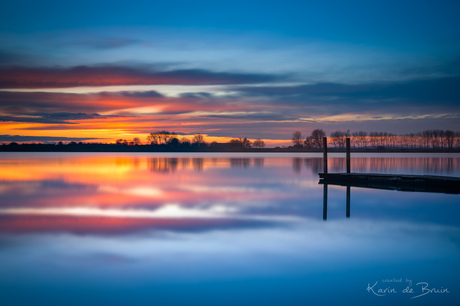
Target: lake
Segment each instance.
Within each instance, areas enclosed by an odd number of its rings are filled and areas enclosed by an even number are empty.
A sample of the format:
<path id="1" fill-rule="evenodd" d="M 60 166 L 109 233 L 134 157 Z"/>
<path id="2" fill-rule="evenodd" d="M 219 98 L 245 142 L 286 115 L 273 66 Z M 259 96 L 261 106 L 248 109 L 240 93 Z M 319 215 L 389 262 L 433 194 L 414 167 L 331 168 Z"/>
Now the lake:
<path id="1" fill-rule="evenodd" d="M 323 206 L 323 186 L 318 183 L 318 172 L 322 171 L 321 153 L 279 154 L 212 153 L 206 154 L 100 153 L 0 153 L 0 305 L 265 305 L 457 305 L 460 300 L 460 195 L 369 189 L 352 187 L 350 191 L 350 208 L 346 207 L 346 187 L 328 185 L 327 210 Z M 460 177 L 460 154 L 404 154 L 352 154 L 351 172 L 429 174 Z M 344 154 L 329 154 L 329 172 L 345 172 Z"/>

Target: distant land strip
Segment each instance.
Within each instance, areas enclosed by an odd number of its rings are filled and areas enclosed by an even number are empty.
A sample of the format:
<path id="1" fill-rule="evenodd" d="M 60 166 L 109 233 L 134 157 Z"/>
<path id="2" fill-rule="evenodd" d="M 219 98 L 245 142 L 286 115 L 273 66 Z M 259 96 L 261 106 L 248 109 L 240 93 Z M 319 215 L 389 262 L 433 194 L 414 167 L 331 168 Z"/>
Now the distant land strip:
<path id="1" fill-rule="evenodd" d="M 259 153 L 288 152 L 294 153 L 299 152 L 322 152 L 322 149 L 315 148 L 295 147 L 256 148 L 245 148 L 227 143 L 216 143 L 212 145 L 193 145 L 186 147 L 179 146 L 175 147 L 167 145 L 138 145 L 116 144 L 73 143 L 57 145 L 53 144 L 40 144 L 42 143 L 33 144 L 29 143 L 21 144 L 14 143 L 6 145 L 6 144 L 0 146 L 0 152 L 255 152 Z M 367 148 L 362 148 L 352 147 L 350 152 L 361 153 L 408 153 L 412 152 L 423 153 L 460 153 L 460 148 L 387 148 L 383 147 Z M 337 152 L 345 152 L 345 148 L 336 148 L 332 147 L 327 150 L 332 153 Z"/>

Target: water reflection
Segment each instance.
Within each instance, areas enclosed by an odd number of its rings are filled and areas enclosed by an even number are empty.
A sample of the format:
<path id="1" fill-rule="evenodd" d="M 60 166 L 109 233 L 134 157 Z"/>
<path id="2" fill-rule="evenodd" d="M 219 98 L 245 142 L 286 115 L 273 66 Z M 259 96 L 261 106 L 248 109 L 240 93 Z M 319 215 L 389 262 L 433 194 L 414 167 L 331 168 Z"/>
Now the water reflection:
<path id="1" fill-rule="evenodd" d="M 346 201 L 346 217 L 349 218 L 350 218 L 350 207 L 351 203 L 350 205 L 351 195 L 351 187 L 349 186 L 345 187 L 347 188 Z"/>
<path id="2" fill-rule="evenodd" d="M 345 300 L 357 305 L 406 305 L 408 300 L 403 297 L 376 299 L 366 291 L 367 282 L 401 276 L 458 289 L 460 282 L 454 267 L 460 265 L 460 228 L 457 217 L 460 212 L 458 195 L 405 193 L 392 191 L 353 188 L 353 197 L 349 186 L 319 185 L 317 172 L 321 172 L 322 162 L 320 155 L 264 155 L 212 154 L 204 156 L 193 155 L 117 154 L 4 154 L 0 160 L 0 282 L 4 305 L 43 305 L 78 305 L 95 303 L 117 305 L 192 305 L 273 305 L 340 304 Z M 439 174 L 460 174 L 459 158 L 422 157 L 422 161 L 402 158 L 360 157 L 355 166 L 362 164 L 363 171 L 395 170 L 416 173 L 420 165 Z M 459 294 L 453 293 L 447 297 L 432 297 L 424 301 L 430 304 L 455 305 Z M 341 171 L 342 159 L 331 157 L 331 171 Z M 353 219 L 350 213 L 353 199 Z"/>
<path id="3" fill-rule="evenodd" d="M 383 173 L 406 173 L 433 174 L 458 176 L 460 171 L 460 163 L 458 158 L 448 157 L 365 157 L 353 156 L 351 162 L 352 171 L 364 173 L 370 172 Z M 175 158 L 155 157 L 147 159 L 151 171 L 158 172 L 175 172 L 178 168 L 186 169 L 192 166 L 194 170 L 199 171 L 206 167 L 218 164 L 227 164 L 231 167 L 241 168 L 256 167 L 264 167 L 264 157 L 250 158 L 233 157 L 231 158 Z M 292 162 L 292 168 L 295 173 L 300 173 L 304 168 L 314 174 L 322 172 L 322 158 L 315 157 L 309 158 L 294 157 L 290 159 Z M 344 172 L 346 165 L 346 160 L 342 157 L 332 157 L 328 159 L 329 168 L 329 172 Z M 130 159 L 117 159 L 117 164 L 129 163 Z M 139 165 L 140 160 L 137 158 L 132 160 L 133 163 Z"/>
<path id="4" fill-rule="evenodd" d="M 294 172 L 299 173 L 301 172 L 302 160 L 301 158 L 293 158 L 292 161 L 293 168 Z"/>
<path id="5" fill-rule="evenodd" d="M 163 173 L 173 172 L 178 168 L 179 162 L 177 158 L 160 158 L 156 157 L 158 158 L 151 158 L 147 159 L 148 163 L 149 170 L 153 172 L 165 172 Z M 186 159 L 187 161 L 188 163 L 188 159 Z"/>
<path id="6" fill-rule="evenodd" d="M 246 168 L 250 166 L 251 164 L 251 160 L 248 158 L 230 158 L 230 163 L 231 167 L 238 168 L 242 168 L 240 167 Z"/>
<path id="7" fill-rule="evenodd" d="M 202 171 L 206 167 L 213 167 L 217 165 L 223 165 L 227 164 L 233 168 L 264 167 L 264 158 L 189 158 L 173 158 L 155 157 L 153 158 L 148 158 L 147 161 L 149 170 L 153 172 L 158 172 L 165 173 L 174 172 L 179 169 L 186 170 L 191 168 L 196 171 Z M 121 162 L 129 162 L 126 160 L 117 160 L 117 164 L 121 164 Z M 139 159 L 134 160 L 138 166 L 139 164 Z M 296 159 L 300 161 L 301 159 Z"/>
<path id="8" fill-rule="evenodd" d="M 412 157 L 406 154 L 401 157 L 391 157 L 391 153 L 384 157 L 361 157 L 362 154 L 352 154 L 351 163 L 352 172 L 363 173 L 367 173 L 371 172 L 378 173 L 394 173 L 417 174 L 434 174 L 441 175 L 460 176 L 460 162 L 458 157 Z M 319 173 L 323 171 L 322 158 L 293 158 L 292 163 L 294 171 L 298 173 L 302 170 L 302 160 L 306 170 L 315 173 Z M 330 157 L 328 160 L 329 173 L 345 172 L 346 168 L 346 161 L 344 157 Z"/>
<path id="9" fill-rule="evenodd" d="M 37 229 L 44 228 L 45 222 L 34 220 L 34 216 L 49 217 L 50 223 L 64 224 L 58 217 L 65 216 L 68 223 L 71 216 L 80 222 L 82 218 L 108 217 L 107 222 L 100 220 L 88 228 L 94 229 L 98 224 L 105 229 L 115 224 L 130 227 L 129 222 L 116 222 L 115 218 L 122 219 L 135 212 L 130 221 L 150 226 L 162 228 L 163 224 L 151 220 L 164 219 L 173 220 L 172 224 L 179 224 L 178 220 L 189 226 L 216 228 L 223 224 L 242 224 L 254 226 L 278 226 L 282 223 L 287 224 L 286 218 L 320 218 L 317 203 L 321 203 L 321 186 L 317 186 L 317 172 L 321 172 L 322 160 L 317 157 L 283 157 L 283 155 L 266 158 L 259 156 L 248 157 L 215 155 L 207 158 L 191 156 L 153 156 L 107 154 L 67 155 L 45 154 L 37 156 L 25 154 L 23 158 L 11 155 L 1 160 L 0 181 L 0 214 L 9 218 L 3 222 L 2 229 L 19 227 L 22 221 L 29 228 L 38 223 Z M 445 157 L 398 158 L 358 157 L 353 167 L 360 165 L 364 171 L 376 172 L 382 169 L 401 167 L 408 172 L 421 172 L 416 168 L 422 164 L 432 171 L 435 167 L 440 174 L 445 172 L 460 173 L 459 158 Z M 328 185 L 323 187 L 323 219 L 327 219 Z M 337 170 L 344 165 L 343 158 L 331 158 L 331 170 Z M 346 190 L 346 217 L 350 216 L 350 186 Z M 291 164 L 291 168 L 285 166 Z"/>
<path id="10" fill-rule="evenodd" d="M 204 163 L 204 159 L 202 158 L 194 158 L 192 159 L 193 169 L 196 171 L 202 171 L 203 169 Z"/>
<path id="11" fill-rule="evenodd" d="M 329 185 L 325 184 L 323 186 L 323 220 L 327 220 L 327 204 L 328 190 L 328 186 Z"/>
<path id="12" fill-rule="evenodd" d="M 328 184 L 323 184 L 323 220 L 326 221 L 327 219 L 327 215 L 328 195 Z M 346 218 L 350 218 L 350 209 L 351 203 L 350 205 L 351 195 L 351 188 L 350 186 L 346 186 Z"/>

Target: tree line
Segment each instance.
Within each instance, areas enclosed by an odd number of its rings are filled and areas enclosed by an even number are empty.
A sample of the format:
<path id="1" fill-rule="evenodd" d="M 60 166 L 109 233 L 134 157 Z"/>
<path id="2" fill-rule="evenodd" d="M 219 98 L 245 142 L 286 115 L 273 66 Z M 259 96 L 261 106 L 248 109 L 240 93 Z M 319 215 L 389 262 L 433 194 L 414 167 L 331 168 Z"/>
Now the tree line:
<path id="1" fill-rule="evenodd" d="M 174 148 L 207 147 L 215 148 L 224 145 L 228 148 L 238 149 L 261 148 L 265 148 L 265 142 L 259 138 L 253 141 L 247 138 L 233 138 L 228 143 L 220 144 L 214 141 L 210 143 L 206 141 L 205 136 L 201 134 L 195 134 L 191 139 L 187 137 L 180 137 L 177 133 L 164 130 L 152 132 L 146 137 L 146 139 L 149 145 Z M 142 144 L 140 139 L 137 137 L 130 141 L 123 139 L 116 139 L 116 145 L 138 145 Z"/>
<path id="2" fill-rule="evenodd" d="M 219 145 L 216 141 L 209 143 L 205 140 L 205 136 L 201 134 L 195 134 L 191 140 L 186 137 L 181 137 L 180 140 L 176 132 L 162 131 L 151 132 L 147 137 L 147 141 L 152 145 L 177 146 L 207 146 L 214 147 Z M 231 139 L 227 144 L 232 147 L 246 149 L 254 147 L 255 148 L 261 148 L 265 147 L 265 143 L 261 138 L 252 141 L 245 137 L 246 138 L 237 138 Z"/>
<path id="3" fill-rule="evenodd" d="M 350 133 L 350 130 L 344 131 L 339 130 L 332 132 L 328 138 L 328 144 L 336 148 L 345 148 L 346 144 L 346 139 L 350 137 L 351 146 L 356 148 L 393 149 L 449 149 L 460 148 L 460 132 L 456 132 L 449 130 L 441 130 L 436 129 L 432 130 L 425 130 L 421 132 L 400 135 L 384 132 L 372 132 L 368 133 L 364 131 L 354 132 Z M 323 137 L 327 137 L 323 129 L 316 129 L 311 132 L 311 135 L 304 139 L 300 131 L 294 132 L 292 136 L 292 142 L 295 148 L 322 149 L 323 145 Z"/>
<path id="4" fill-rule="evenodd" d="M 372 132 L 368 133 L 364 131 L 350 132 L 350 130 L 343 131 L 339 130 L 333 131 L 328 137 L 328 145 L 337 149 L 345 148 L 346 144 L 346 139 L 350 138 L 352 147 L 360 149 L 374 149 L 378 150 L 391 149 L 417 150 L 422 149 L 439 149 L 443 150 L 460 149 L 460 132 L 456 132 L 449 130 L 445 130 L 433 129 L 415 133 L 400 135 L 384 132 Z M 148 134 L 146 138 L 148 145 L 155 150 L 192 151 L 228 151 L 234 150 L 238 151 L 252 149 L 261 149 L 265 147 L 265 142 L 261 139 L 251 140 L 246 137 L 242 138 L 234 138 L 226 143 L 208 142 L 203 134 L 196 134 L 192 137 L 179 136 L 177 133 L 164 130 L 159 130 Z M 323 138 L 326 137 L 326 132 L 321 129 L 314 129 L 309 136 L 304 137 L 300 131 L 295 131 L 292 135 L 292 139 L 293 146 L 286 148 L 277 147 L 273 149 L 302 150 L 310 150 L 315 151 L 323 149 Z M 115 144 L 117 147 L 134 146 L 138 146 L 143 144 L 140 138 L 136 137 L 130 141 L 123 139 L 117 139 Z M 72 141 L 66 146 L 77 147 L 85 146 L 87 149 L 90 143 L 76 142 Z M 56 147 L 61 147 L 65 144 L 60 140 Z M 111 146 L 114 144 L 104 144 L 100 143 L 99 146 Z M 10 146 L 18 146 L 18 143 L 12 142 Z M 30 144 L 23 144 L 32 146 L 41 144 Z M 31 146 L 30 150 L 35 150 Z"/>

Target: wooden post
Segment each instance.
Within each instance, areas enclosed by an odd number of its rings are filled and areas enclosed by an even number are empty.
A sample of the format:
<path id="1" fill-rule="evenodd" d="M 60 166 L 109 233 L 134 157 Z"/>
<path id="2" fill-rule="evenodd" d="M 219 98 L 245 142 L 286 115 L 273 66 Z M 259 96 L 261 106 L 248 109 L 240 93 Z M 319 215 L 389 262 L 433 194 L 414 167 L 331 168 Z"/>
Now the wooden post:
<path id="1" fill-rule="evenodd" d="M 329 185 L 325 184 L 323 186 L 323 220 L 327 220 L 327 204 L 328 198 L 327 200 L 328 194 L 328 186 Z"/>
<path id="2" fill-rule="evenodd" d="M 349 218 L 350 218 L 350 191 L 351 187 L 349 186 L 347 186 L 346 201 L 346 217 Z"/>
<path id="3" fill-rule="evenodd" d="M 351 169 L 350 150 L 350 138 L 346 138 L 346 161 L 347 173 L 351 173 Z"/>
<path id="4" fill-rule="evenodd" d="M 328 173 L 328 169 L 327 154 L 327 137 L 323 137 L 323 173 Z"/>

